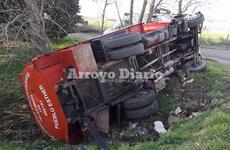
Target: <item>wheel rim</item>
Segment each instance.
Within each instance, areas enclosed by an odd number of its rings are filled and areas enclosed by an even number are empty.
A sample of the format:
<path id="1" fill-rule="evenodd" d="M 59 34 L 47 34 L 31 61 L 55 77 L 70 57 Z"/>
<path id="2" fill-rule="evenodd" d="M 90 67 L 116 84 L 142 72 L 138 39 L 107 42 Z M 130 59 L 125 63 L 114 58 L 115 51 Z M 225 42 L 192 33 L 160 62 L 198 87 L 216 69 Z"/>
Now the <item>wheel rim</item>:
<path id="1" fill-rule="evenodd" d="M 191 14 L 187 15 L 183 18 L 188 21 L 190 20 L 193 20 L 199 18 L 201 16 L 198 14 Z"/>

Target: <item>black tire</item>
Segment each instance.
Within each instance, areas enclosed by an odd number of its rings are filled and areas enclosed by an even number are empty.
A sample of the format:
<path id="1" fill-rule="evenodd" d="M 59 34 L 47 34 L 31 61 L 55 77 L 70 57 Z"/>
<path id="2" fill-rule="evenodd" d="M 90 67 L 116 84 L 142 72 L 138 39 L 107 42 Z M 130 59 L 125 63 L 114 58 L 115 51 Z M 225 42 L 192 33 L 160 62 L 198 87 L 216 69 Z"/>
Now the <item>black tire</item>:
<path id="1" fill-rule="evenodd" d="M 142 108 L 152 103 L 156 99 L 155 92 L 151 90 L 146 90 L 144 91 L 139 91 L 135 96 L 128 99 L 123 102 L 122 105 L 125 110 L 135 109 Z"/>
<path id="2" fill-rule="evenodd" d="M 155 113 L 156 111 L 157 113 L 158 108 L 158 104 L 156 100 L 154 100 L 153 103 L 143 108 L 134 110 L 124 110 L 125 116 L 130 119 L 138 119 L 146 117 Z"/>
<path id="3" fill-rule="evenodd" d="M 107 49 L 114 49 L 122 47 L 133 44 L 140 42 L 142 39 L 142 35 L 141 37 L 140 33 L 131 33 L 129 34 L 120 36 L 112 38 L 107 40 L 103 40 L 102 43 L 104 48 Z"/>
<path id="4" fill-rule="evenodd" d="M 142 43 L 138 43 L 138 44 L 122 48 L 107 52 L 106 53 L 107 56 L 109 60 L 115 60 L 125 58 L 132 56 L 139 55 L 144 53 L 144 47 Z"/>
<path id="5" fill-rule="evenodd" d="M 169 38 L 169 33 L 167 29 L 161 29 L 150 33 L 144 34 L 142 40 L 144 44 L 145 48 L 149 48 L 150 47 L 166 40 Z"/>
<path id="6" fill-rule="evenodd" d="M 195 27 L 199 25 L 203 24 L 203 23 L 205 19 L 203 14 L 201 13 L 194 13 L 196 14 L 186 15 L 184 18 L 186 21 L 187 19 L 188 25 L 189 28 Z M 191 17 L 192 15 L 196 17 Z"/>
<path id="7" fill-rule="evenodd" d="M 103 40 L 115 38 L 121 36 L 126 35 L 129 33 L 122 31 L 115 31 L 117 32 L 113 32 L 108 34 L 103 35 L 100 37 L 94 40 L 99 40 L 103 41 Z"/>
<path id="8" fill-rule="evenodd" d="M 189 72 L 203 72 L 207 70 L 207 64 L 206 60 L 201 60 L 198 62 L 198 66 L 194 67 L 190 67 L 188 68 Z"/>

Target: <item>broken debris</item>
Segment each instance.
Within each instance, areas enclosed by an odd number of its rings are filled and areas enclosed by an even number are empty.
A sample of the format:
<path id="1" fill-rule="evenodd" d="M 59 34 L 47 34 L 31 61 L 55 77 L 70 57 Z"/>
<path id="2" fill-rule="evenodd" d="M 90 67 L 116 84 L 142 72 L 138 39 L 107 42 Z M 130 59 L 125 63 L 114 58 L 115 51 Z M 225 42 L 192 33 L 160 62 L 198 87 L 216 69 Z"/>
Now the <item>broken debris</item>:
<path id="1" fill-rule="evenodd" d="M 162 122 L 160 121 L 155 121 L 154 123 L 154 127 L 155 131 L 156 131 L 160 134 L 168 132 L 167 131 L 164 126 Z"/>
<path id="2" fill-rule="evenodd" d="M 187 117 L 190 119 L 199 115 L 199 112 L 191 112 L 193 113 L 189 116 Z"/>
<path id="3" fill-rule="evenodd" d="M 182 111 L 180 107 L 178 106 L 176 110 L 174 112 L 176 115 L 181 113 Z"/>
<path id="4" fill-rule="evenodd" d="M 187 80 L 184 82 L 183 83 L 183 87 L 184 87 L 188 84 L 192 83 L 194 80 L 195 79 L 190 79 L 192 80 Z"/>

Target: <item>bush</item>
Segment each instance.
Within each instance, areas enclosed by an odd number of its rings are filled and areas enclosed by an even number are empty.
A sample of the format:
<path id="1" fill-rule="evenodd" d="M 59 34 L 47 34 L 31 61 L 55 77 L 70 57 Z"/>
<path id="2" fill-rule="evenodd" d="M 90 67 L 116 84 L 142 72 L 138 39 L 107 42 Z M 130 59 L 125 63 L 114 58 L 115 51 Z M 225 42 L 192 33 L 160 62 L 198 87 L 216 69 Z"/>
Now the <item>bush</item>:
<path id="1" fill-rule="evenodd" d="M 76 29 L 76 23 L 83 22 L 83 19 L 78 15 L 79 11 L 80 13 L 79 0 L 62 0 L 58 2 L 56 1 L 58 0 L 47 0 L 46 3 L 44 11 L 48 18 L 50 19 L 46 19 L 46 27 L 47 33 L 49 37 L 63 37 L 67 34 L 64 32 L 70 33 L 75 31 Z"/>
<path id="2" fill-rule="evenodd" d="M 42 18 L 44 19 L 45 25 L 45 30 L 48 36 L 48 37 L 52 38 L 55 37 L 60 38 L 64 37 L 67 33 L 74 32 L 75 30 L 75 24 L 81 22 L 83 22 L 83 19 L 78 15 L 79 11 L 80 13 L 79 0 L 44 0 L 44 7 L 42 12 Z M 5 24 L 5 26 L 8 22 L 12 22 L 8 28 L 11 34 L 15 34 L 21 29 L 23 29 L 23 31 L 30 29 L 29 19 L 27 11 L 26 4 L 24 0 L 10 0 L 6 1 L 4 0 L 0 0 L 0 25 Z M 38 8 L 40 12 L 41 5 L 41 0 L 37 0 Z M 32 4 L 33 0 L 31 0 Z M 28 33 L 30 32 L 29 30 Z"/>

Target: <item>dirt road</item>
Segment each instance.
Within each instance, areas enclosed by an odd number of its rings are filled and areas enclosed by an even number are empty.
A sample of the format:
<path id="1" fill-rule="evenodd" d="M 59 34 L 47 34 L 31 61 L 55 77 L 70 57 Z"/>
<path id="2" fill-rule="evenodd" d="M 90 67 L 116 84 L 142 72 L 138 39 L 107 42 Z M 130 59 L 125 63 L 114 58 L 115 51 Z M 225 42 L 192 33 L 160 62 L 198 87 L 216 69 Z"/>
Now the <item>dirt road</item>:
<path id="1" fill-rule="evenodd" d="M 86 33 L 79 32 L 75 33 L 72 33 L 67 36 L 77 38 L 87 39 L 85 40 L 90 39 L 91 39 L 100 35 L 99 33 Z"/>
<path id="2" fill-rule="evenodd" d="M 201 54 L 202 54 L 204 58 L 214 60 L 220 63 L 221 64 L 226 65 L 224 66 L 229 66 L 230 68 L 230 50 L 222 50 L 212 49 L 208 49 L 202 48 L 201 50 Z"/>

